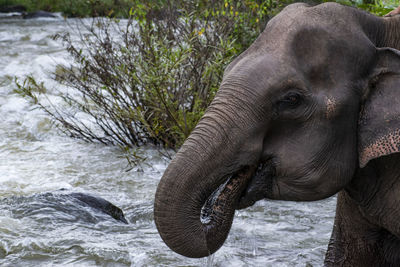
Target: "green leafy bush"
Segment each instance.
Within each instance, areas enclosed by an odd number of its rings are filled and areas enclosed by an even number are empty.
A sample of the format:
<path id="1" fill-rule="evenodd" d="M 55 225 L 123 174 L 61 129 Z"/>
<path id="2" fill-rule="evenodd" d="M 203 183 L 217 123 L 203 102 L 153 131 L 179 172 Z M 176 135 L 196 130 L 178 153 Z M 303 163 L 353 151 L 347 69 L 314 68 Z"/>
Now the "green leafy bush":
<path id="1" fill-rule="evenodd" d="M 73 89 L 72 93 L 60 91 L 63 102 L 62 107 L 42 104 L 40 95 L 47 92 L 43 84 L 36 82 L 34 77 L 28 77 L 22 84 L 18 83 L 18 93 L 31 99 L 61 125 L 63 130 L 71 136 L 104 143 L 118 144 L 124 147 L 134 147 L 150 142 L 170 148 L 179 147 L 190 133 L 215 95 L 227 64 L 253 41 L 262 29 L 268 16 L 273 14 L 282 6 L 268 2 L 214 1 L 214 3 L 193 1 L 175 2 L 167 5 L 162 2 L 142 3 L 138 1 L 133 4 L 128 21 L 121 21 L 113 19 L 97 18 L 89 25 L 80 25 L 88 32 L 80 36 L 83 46 L 73 42 L 69 34 L 58 35 L 54 38 L 62 41 L 74 60 L 73 66 L 59 66 L 54 74 L 54 80 Z M 91 118 L 90 122 L 80 119 L 76 114 L 84 113 Z"/>
<path id="2" fill-rule="evenodd" d="M 99 16 L 108 16 L 127 17 L 129 10 L 131 5 L 129 0 L 39 0 L 0 0 L 0 6 L 17 5 L 22 5 L 26 7 L 29 12 L 41 10 L 52 12 L 62 12 L 65 16 L 72 17 Z"/>
<path id="3" fill-rule="evenodd" d="M 386 15 L 388 13 L 398 6 L 399 4 L 398 0 L 363 0 L 365 1 L 359 0 L 338 0 L 334 2 L 337 2 L 343 4 L 357 7 L 380 16 Z M 329 1 L 323 1 L 326 2 L 331 2 Z"/>

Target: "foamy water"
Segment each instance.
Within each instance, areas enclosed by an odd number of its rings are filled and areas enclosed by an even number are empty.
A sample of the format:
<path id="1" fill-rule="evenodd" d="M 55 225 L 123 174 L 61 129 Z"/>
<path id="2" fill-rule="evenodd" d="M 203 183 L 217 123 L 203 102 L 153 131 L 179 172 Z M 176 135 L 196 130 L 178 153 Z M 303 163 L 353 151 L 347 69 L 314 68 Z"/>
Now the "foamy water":
<path id="1" fill-rule="evenodd" d="M 76 20 L 31 20 L 1 19 L 0 24 L 0 261 L 0 266 L 296 266 L 321 266 L 332 228 L 335 205 L 335 198 L 318 202 L 302 203 L 271 201 L 262 201 L 250 208 L 237 212 L 231 232 L 225 244 L 212 259 L 191 259 L 180 256 L 169 250 L 161 240 L 154 225 L 152 211 L 154 194 L 159 180 L 168 163 L 152 147 L 141 150 L 149 160 L 128 171 L 126 158 L 117 148 L 88 143 L 62 136 L 45 114 L 30 103 L 12 92 L 16 88 L 13 78 L 31 74 L 39 81 L 43 81 L 49 89 L 50 98 L 57 102 L 57 92 L 51 88 L 64 89 L 48 77 L 58 64 L 66 64 L 72 60 L 60 44 L 50 38 L 52 34 L 71 30 L 67 24 L 75 24 Z M 130 224 L 126 225 L 106 216 L 97 219 L 95 210 L 75 210 L 66 203 L 59 203 L 54 207 L 39 197 L 42 193 L 55 191 L 63 188 L 71 191 L 84 192 L 103 197 L 123 209 Z M 97 220 L 88 220 L 88 216 Z M 66 209 L 58 209 L 64 205 Z"/>

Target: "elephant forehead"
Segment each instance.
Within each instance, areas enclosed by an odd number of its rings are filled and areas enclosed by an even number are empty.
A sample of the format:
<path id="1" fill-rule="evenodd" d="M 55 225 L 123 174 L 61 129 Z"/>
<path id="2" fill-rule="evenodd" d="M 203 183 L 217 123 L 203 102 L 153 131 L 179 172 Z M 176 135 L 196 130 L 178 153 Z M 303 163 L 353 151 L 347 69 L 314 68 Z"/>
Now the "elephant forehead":
<path id="1" fill-rule="evenodd" d="M 311 64 L 315 61 L 319 65 L 323 64 L 327 59 L 331 59 L 334 54 L 351 55 L 357 52 L 368 41 L 359 29 L 357 18 L 348 14 L 349 9 L 335 3 L 326 3 L 326 4 L 310 7 L 301 5 L 302 8 L 292 8 L 285 9 L 268 23 L 263 34 L 263 44 L 258 45 L 261 47 L 264 45 L 266 49 L 275 54 L 292 54 L 297 58 Z"/>
<path id="2" fill-rule="evenodd" d="M 322 81 L 327 82 L 336 80 L 339 74 L 343 79 L 348 73 L 349 68 L 353 70 L 355 66 L 349 66 L 357 63 L 356 69 L 366 65 L 363 61 L 371 57 L 363 57 L 359 55 L 366 55 L 369 48 L 363 37 L 352 33 L 353 29 L 350 27 L 340 30 L 345 23 L 343 21 L 337 22 L 337 18 L 326 18 L 320 15 L 324 12 L 311 12 L 312 8 L 302 5 L 299 10 L 292 8 L 271 20 L 262 34 L 245 52 L 229 65 L 225 73 L 222 85 L 234 84 L 258 88 L 270 88 L 281 87 L 282 83 L 292 83 L 301 77 L 317 82 Z M 344 77 L 343 72 L 347 73 Z"/>
<path id="3" fill-rule="evenodd" d="M 244 89 L 250 89 L 254 91 L 262 90 L 264 94 L 267 91 L 274 91 L 279 90 L 283 87 L 287 87 L 289 85 L 300 86 L 301 80 L 299 76 L 299 72 L 293 66 L 291 57 L 283 56 L 278 57 L 269 53 L 254 53 L 243 58 L 235 64 L 235 65 L 229 72 L 225 74 L 224 78 L 221 84 L 221 91 L 225 88 L 231 89 L 233 86 L 237 90 L 241 88 Z"/>

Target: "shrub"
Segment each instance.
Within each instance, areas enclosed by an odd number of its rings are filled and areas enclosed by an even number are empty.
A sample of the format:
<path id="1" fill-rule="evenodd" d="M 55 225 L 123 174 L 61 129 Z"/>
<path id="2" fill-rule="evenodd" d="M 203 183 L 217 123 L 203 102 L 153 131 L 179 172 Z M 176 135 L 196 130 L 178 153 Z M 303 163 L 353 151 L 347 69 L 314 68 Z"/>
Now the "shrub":
<path id="1" fill-rule="evenodd" d="M 364 1 L 358 0 L 336 0 L 336 2 L 347 5 L 354 6 L 375 14 L 379 16 L 381 16 L 385 15 L 399 5 L 398 0 L 362 0 Z M 329 1 L 324 1 L 327 2 Z"/>
<path id="2" fill-rule="evenodd" d="M 51 12 L 62 12 L 65 16 L 72 17 L 99 16 L 109 16 L 126 17 L 128 14 L 130 6 L 130 0 L 84 0 L 86 1 L 78 0 L 6 0 L 0 0 L 0 6 L 15 5 L 22 5 L 26 7 L 29 12 L 40 10 Z"/>
<path id="3" fill-rule="evenodd" d="M 90 25 L 82 23 L 80 31 L 84 28 L 88 33 L 81 34 L 81 44 L 74 42 L 68 33 L 53 37 L 63 42 L 74 61 L 73 66 L 58 66 L 53 78 L 62 84 L 70 87 L 73 91 L 59 91 L 64 103 L 60 106 L 46 104 L 40 99 L 48 91 L 43 84 L 37 82 L 34 77 L 28 77 L 22 84 L 17 82 L 18 87 L 17 92 L 32 100 L 62 126 L 63 131 L 71 136 L 108 144 L 117 144 L 123 147 L 136 147 L 150 142 L 169 148 L 178 148 L 190 133 L 215 95 L 222 77 L 224 68 L 232 59 L 250 45 L 263 28 L 267 19 L 278 11 L 284 5 L 269 1 L 187 1 L 166 3 L 162 1 L 143 4 L 138 1 L 134 2 L 128 20 L 120 21 L 115 19 L 97 18 Z M 86 114 L 91 120 L 83 120 L 78 114 Z"/>

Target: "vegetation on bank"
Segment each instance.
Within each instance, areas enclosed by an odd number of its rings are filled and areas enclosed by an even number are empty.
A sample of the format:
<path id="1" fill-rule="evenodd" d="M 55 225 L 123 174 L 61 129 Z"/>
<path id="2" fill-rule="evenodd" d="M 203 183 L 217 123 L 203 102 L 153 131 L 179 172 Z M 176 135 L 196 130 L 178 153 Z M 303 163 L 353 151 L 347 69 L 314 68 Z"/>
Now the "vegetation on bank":
<path id="1" fill-rule="evenodd" d="M 29 12 L 40 10 L 51 12 L 61 12 L 67 17 L 90 17 L 103 16 L 125 18 L 129 17 L 129 10 L 136 5 L 135 1 L 129 0 L 45 0 L 0 0 L 0 7 L 5 6 L 12 6 L 19 5 L 24 6 L 27 10 Z M 398 5 L 398 0 L 336 0 L 336 2 L 361 8 L 378 15 L 383 15 L 390 11 L 394 6 Z M 152 1 L 141 1 L 146 4 L 164 6 L 172 5 L 178 7 L 184 2 L 188 3 L 192 1 L 151 0 Z M 264 3 L 272 4 L 272 0 L 266 1 L 251 1 L 236 1 L 236 3 L 240 2 L 244 5 L 251 5 L 251 2 L 257 3 L 259 4 Z M 284 6 L 294 1 L 282 0 L 284 1 L 275 1 L 275 5 Z M 331 1 L 332 0 L 305 0 L 304 2 L 319 3 Z M 208 6 L 214 5 L 222 1 L 206 1 Z"/>
<path id="2" fill-rule="evenodd" d="M 31 99 L 57 121 L 68 135 L 107 144 L 117 144 L 123 147 L 133 147 L 148 143 L 158 144 L 162 147 L 175 148 L 179 147 L 190 133 L 215 95 L 222 77 L 225 66 L 237 55 L 250 45 L 265 25 L 266 20 L 280 10 L 283 6 L 269 2 L 253 2 L 215 1 L 214 5 L 206 1 L 188 1 L 167 5 L 158 2 L 143 4 L 137 1 L 131 9 L 129 19 L 122 21 L 114 19 L 99 18 L 89 25 L 81 25 L 81 31 L 88 31 L 80 37 L 83 44 L 74 43 L 69 34 L 54 36 L 63 43 L 74 60 L 74 66 L 58 66 L 53 78 L 60 83 L 73 89 L 72 93 L 59 91 L 65 103 L 60 107 L 43 104 L 41 96 L 49 91 L 34 77 L 28 77 L 23 83 L 18 83 L 18 93 Z M 80 120 L 82 114 L 86 114 L 89 120 Z"/>
<path id="3" fill-rule="evenodd" d="M 263 29 L 267 21 L 285 6 L 295 1 L 288 0 L 282 1 L 237 1 L 233 0 L 215 1 L 169 1 L 156 0 L 143 3 L 139 1 L 129 1 L 128 20 L 121 21 L 114 18 L 98 18 L 88 25 L 81 24 L 80 43 L 74 42 L 69 34 L 60 34 L 54 37 L 64 44 L 74 61 L 73 66 L 58 66 L 52 78 L 63 85 L 68 86 L 71 90 L 57 92 L 64 102 L 61 106 L 49 105 L 46 100 L 47 87 L 33 77 L 28 77 L 23 81 L 17 81 L 16 92 L 32 101 L 49 114 L 68 135 L 107 144 L 116 144 L 127 149 L 149 143 L 157 144 L 161 148 L 178 148 L 190 133 L 201 117 L 217 91 L 225 68 L 231 61 L 251 44 Z M 365 4 L 352 1 L 342 1 L 347 4 L 356 5 Z M 99 2 L 109 3 L 127 3 L 121 0 Z M 94 3 L 99 1 L 89 0 L 76 2 Z M 376 11 L 383 12 L 375 2 Z M 62 2 L 48 0 L 39 2 Z M 119 10 L 111 13 L 118 14 Z M 366 4 L 370 8 L 373 4 Z"/>
<path id="4" fill-rule="evenodd" d="M 373 13 L 379 16 L 382 16 L 388 13 L 400 4 L 398 0 L 336 0 L 335 2 L 360 8 L 372 13 Z M 328 1 L 323 1 L 326 2 L 330 2 Z"/>
<path id="5" fill-rule="evenodd" d="M 5 6 L 14 6 L 19 5 L 25 7 L 27 12 L 32 12 L 40 10 L 51 12 L 60 12 L 67 17 L 88 17 L 105 16 L 126 17 L 128 16 L 132 1 L 128 0 L 0 0 L 0 7 Z"/>

